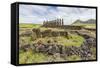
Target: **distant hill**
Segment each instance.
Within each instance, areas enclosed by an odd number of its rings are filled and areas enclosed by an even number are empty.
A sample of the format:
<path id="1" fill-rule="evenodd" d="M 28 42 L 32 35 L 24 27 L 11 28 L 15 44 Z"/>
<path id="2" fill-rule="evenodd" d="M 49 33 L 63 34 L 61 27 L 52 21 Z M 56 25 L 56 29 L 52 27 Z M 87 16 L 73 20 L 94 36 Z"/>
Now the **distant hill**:
<path id="1" fill-rule="evenodd" d="M 94 19 L 90 19 L 86 21 L 82 21 L 78 19 L 79 20 L 77 20 L 73 23 L 71 24 L 95 24 L 96 22 L 96 20 Z"/>

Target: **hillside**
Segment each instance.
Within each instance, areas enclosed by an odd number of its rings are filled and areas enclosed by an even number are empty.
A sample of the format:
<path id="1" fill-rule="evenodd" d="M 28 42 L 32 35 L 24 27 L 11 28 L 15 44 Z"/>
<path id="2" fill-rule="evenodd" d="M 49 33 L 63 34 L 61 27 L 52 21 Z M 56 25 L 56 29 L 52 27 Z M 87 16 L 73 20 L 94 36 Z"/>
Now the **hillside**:
<path id="1" fill-rule="evenodd" d="M 96 22 L 96 20 L 94 19 L 90 19 L 86 21 L 84 21 L 77 19 L 79 20 L 77 20 L 72 24 L 95 24 Z"/>

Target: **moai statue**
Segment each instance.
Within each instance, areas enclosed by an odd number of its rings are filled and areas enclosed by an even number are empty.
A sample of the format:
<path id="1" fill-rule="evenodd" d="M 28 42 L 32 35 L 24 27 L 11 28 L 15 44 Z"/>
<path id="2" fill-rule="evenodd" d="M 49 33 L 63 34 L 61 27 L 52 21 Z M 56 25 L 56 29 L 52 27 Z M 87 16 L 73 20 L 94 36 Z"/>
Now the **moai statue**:
<path id="1" fill-rule="evenodd" d="M 51 24 L 51 21 L 49 21 L 48 24 L 49 28 Z"/>
<path id="2" fill-rule="evenodd" d="M 56 28 L 57 24 L 57 19 L 55 19 L 55 23 L 54 25 Z"/>
<path id="3" fill-rule="evenodd" d="M 64 25 L 63 18 L 62 20 L 62 27 Z"/>
<path id="4" fill-rule="evenodd" d="M 47 22 L 46 20 L 44 25 L 46 28 Z"/>
<path id="5" fill-rule="evenodd" d="M 61 23 L 60 21 L 60 26 L 62 26 L 62 19 L 60 19 Z"/>
<path id="6" fill-rule="evenodd" d="M 58 18 L 58 23 L 57 24 L 59 28 L 59 26 L 60 18 L 59 20 Z"/>
<path id="7" fill-rule="evenodd" d="M 52 23 L 51 25 L 52 21 L 49 21 L 48 26 L 51 27 Z"/>
<path id="8" fill-rule="evenodd" d="M 61 19 L 59 19 L 59 27 L 60 25 Z"/>
<path id="9" fill-rule="evenodd" d="M 52 28 L 54 25 L 54 19 L 51 23 Z"/>
<path id="10" fill-rule="evenodd" d="M 44 21 L 43 21 L 43 25 L 44 27 L 46 22 Z"/>
<path id="11" fill-rule="evenodd" d="M 56 24 L 55 20 L 53 20 L 52 25 L 52 27 L 55 27 L 55 22 Z"/>
<path id="12" fill-rule="evenodd" d="M 49 27 L 52 27 L 54 22 L 52 20 L 50 23 L 51 26 Z"/>
<path id="13" fill-rule="evenodd" d="M 50 21 L 47 20 L 46 24 L 46 28 L 48 26 L 48 22 Z"/>
<path id="14" fill-rule="evenodd" d="M 61 26 L 61 19 L 59 19 L 59 26 Z"/>
<path id="15" fill-rule="evenodd" d="M 61 18 L 59 24 L 61 27 Z"/>
<path id="16" fill-rule="evenodd" d="M 59 19 L 57 19 L 57 23 L 56 24 L 58 28 L 59 25 Z"/>
<path id="17" fill-rule="evenodd" d="M 57 24 L 57 18 L 55 21 L 55 25 L 54 25 L 56 28 Z"/>
<path id="18" fill-rule="evenodd" d="M 51 22 L 51 26 L 52 28 L 54 24 L 54 20 L 52 20 Z"/>

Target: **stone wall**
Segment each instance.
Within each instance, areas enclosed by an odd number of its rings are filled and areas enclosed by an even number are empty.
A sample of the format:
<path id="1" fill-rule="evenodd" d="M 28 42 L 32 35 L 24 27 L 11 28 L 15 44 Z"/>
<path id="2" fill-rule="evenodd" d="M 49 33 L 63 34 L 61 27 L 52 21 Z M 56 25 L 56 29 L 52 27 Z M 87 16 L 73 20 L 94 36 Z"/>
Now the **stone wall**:
<path id="1" fill-rule="evenodd" d="M 37 39 L 38 38 L 42 37 L 40 38 L 47 37 L 51 37 L 62 36 L 66 36 L 67 37 L 68 36 L 68 32 L 66 31 L 53 31 L 50 29 L 42 31 L 39 29 L 35 29 L 35 28 L 32 30 L 34 34 L 35 33 L 37 35 Z"/>
<path id="2" fill-rule="evenodd" d="M 80 57 L 81 57 L 82 60 L 87 60 L 91 59 L 91 56 L 95 55 L 94 52 L 91 51 L 91 48 L 95 48 L 96 46 L 96 45 L 92 43 L 96 43 L 95 39 L 91 38 L 87 38 L 89 39 L 85 39 L 85 40 L 81 46 L 79 47 L 71 46 L 67 46 L 61 45 L 54 43 L 52 44 L 49 42 L 45 44 L 41 43 L 37 43 L 30 45 L 32 46 L 27 45 L 20 49 L 24 49 L 24 51 L 28 51 L 26 50 L 31 49 L 37 53 L 44 53 L 50 55 L 54 55 L 59 54 L 61 58 L 62 56 L 63 58 L 66 57 L 74 55 L 76 55 Z"/>
<path id="3" fill-rule="evenodd" d="M 78 26 L 74 25 L 76 26 L 72 25 L 64 25 L 60 28 L 72 30 L 80 30 L 84 28 L 82 26 Z"/>

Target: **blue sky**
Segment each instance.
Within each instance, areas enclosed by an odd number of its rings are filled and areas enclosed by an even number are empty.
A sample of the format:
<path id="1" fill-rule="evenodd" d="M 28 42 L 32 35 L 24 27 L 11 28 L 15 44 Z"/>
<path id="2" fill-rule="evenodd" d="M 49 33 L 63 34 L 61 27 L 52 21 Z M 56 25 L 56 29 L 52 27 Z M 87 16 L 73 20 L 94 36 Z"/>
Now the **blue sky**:
<path id="1" fill-rule="evenodd" d="M 96 10 L 95 9 L 87 8 L 83 8 L 69 7 L 65 7 L 51 6 L 46 6 L 32 5 L 20 5 L 19 8 L 19 23 L 29 23 L 42 24 L 45 19 L 45 21 L 48 20 L 54 20 L 58 18 L 63 18 L 64 20 L 64 24 L 68 25 L 77 20 L 78 19 L 85 21 L 86 20 L 91 19 L 95 19 L 96 17 Z"/>

